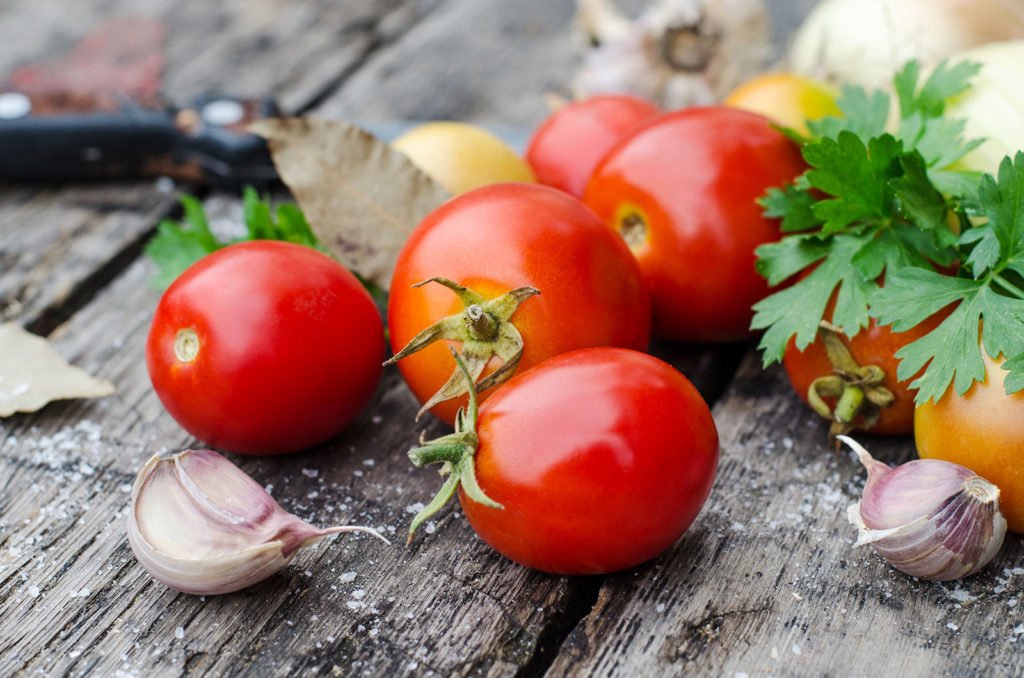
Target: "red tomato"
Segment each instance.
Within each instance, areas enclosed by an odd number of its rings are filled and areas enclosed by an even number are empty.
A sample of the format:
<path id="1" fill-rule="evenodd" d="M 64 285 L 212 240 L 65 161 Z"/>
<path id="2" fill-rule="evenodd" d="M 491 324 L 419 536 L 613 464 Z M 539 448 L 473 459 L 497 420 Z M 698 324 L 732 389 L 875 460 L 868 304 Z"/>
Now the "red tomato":
<path id="1" fill-rule="evenodd" d="M 931 400 L 915 409 L 914 432 L 917 449 L 922 458 L 938 458 L 965 466 L 998 486 L 1000 490 L 999 505 L 1011 532 L 1024 533 L 1024 417 L 1024 392 L 1006 395 L 1004 383 L 1007 372 L 1002 368 L 1003 359 L 993 360 L 982 350 L 986 373 L 983 381 L 975 383 L 962 395 L 956 394 L 952 387 L 936 402 Z"/>
<path id="2" fill-rule="evenodd" d="M 778 222 L 764 218 L 756 201 L 770 187 L 783 187 L 806 169 L 798 147 L 760 115 L 725 107 L 689 108 L 656 118 L 619 142 L 601 161 L 587 187 L 583 199 L 603 221 L 622 234 L 637 258 L 651 291 L 655 335 L 668 339 L 694 341 L 724 341 L 748 338 L 752 305 L 770 293 L 766 281 L 755 272 L 755 247 L 779 238 Z"/>
<path id="3" fill-rule="evenodd" d="M 489 300 L 517 288 L 530 285 L 542 293 L 523 301 L 510 320 L 522 335 L 524 347 L 518 370 L 524 370 L 554 355 L 583 347 L 612 346 L 646 349 L 650 333 L 650 304 L 637 264 L 625 244 L 576 199 L 560 191 L 540 185 L 508 183 L 484 187 L 455 197 L 427 216 L 410 237 L 399 256 L 392 280 L 388 312 L 391 344 L 396 353 L 421 331 L 439 320 L 464 310 L 454 292 L 436 283 L 414 288 L 415 284 L 439 275 L 471 288 Z M 444 342 L 438 342 L 398 362 L 401 373 L 420 402 L 426 402 L 451 376 L 456 366 Z M 458 407 L 467 402 L 464 397 L 440 403 L 431 411 L 451 425 Z M 502 363 L 493 358 L 488 373 Z"/>
<path id="4" fill-rule="evenodd" d="M 692 523 L 710 493 L 717 466 L 718 434 L 709 409 L 694 386 L 678 371 L 650 355 L 624 349 L 596 348 L 562 354 L 510 380 L 481 407 L 477 427 L 480 442 L 475 456 L 476 474 L 481 490 L 505 508 L 491 508 L 467 498 L 460 488 L 460 503 L 472 527 L 487 543 L 506 556 L 528 567 L 559 574 L 600 574 L 629 568 L 651 559 L 672 545 Z"/>
<path id="5" fill-rule="evenodd" d="M 232 245 L 203 258 L 184 272 L 165 292 L 158 305 L 146 346 L 147 367 L 155 390 L 170 414 L 190 433 L 207 444 L 239 453 L 264 454 L 291 452 L 316 445 L 335 435 L 366 406 L 380 377 L 384 340 L 381 318 L 371 297 L 351 273 L 331 258 L 308 247 L 273 241 L 254 241 Z"/>
<path id="6" fill-rule="evenodd" d="M 856 427 L 873 433 L 891 435 L 904 435 L 913 432 L 915 392 L 908 387 L 911 380 L 899 381 L 895 378 L 899 361 L 893 356 L 899 349 L 933 330 L 949 314 L 941 313 L 925 321 L 909 331 L 896 333 L 887 326 L 877 326 L 872 318 L 868 328 L 862 330 L 851 339 L 844 336 L 840 337 L 859 366 L 876 365 L 886 373 L 884 385 L 896 397 L 892 405 L 881 410 L 878 421 L 871 427 Z M 814 341 L 801 353 L 791 339 L 784 355 L 783 363 L 793 389 L 806 403 L 808 391 L 814 379 L 833 374 L 833 368 L 820 337 Z"/>
<path id="7" fill-rule="evenodd" d="M 641 123 L 661 113 L 655 105 L 637 97 L 626 95 L 604 95 L 570 103 L 550 115 L 533 134 L 526 152 L 526 158 L 541 183 L 563 190 L 578 197 L 582 196 L 588 180 L 601 158 L 616 142 Z"/>

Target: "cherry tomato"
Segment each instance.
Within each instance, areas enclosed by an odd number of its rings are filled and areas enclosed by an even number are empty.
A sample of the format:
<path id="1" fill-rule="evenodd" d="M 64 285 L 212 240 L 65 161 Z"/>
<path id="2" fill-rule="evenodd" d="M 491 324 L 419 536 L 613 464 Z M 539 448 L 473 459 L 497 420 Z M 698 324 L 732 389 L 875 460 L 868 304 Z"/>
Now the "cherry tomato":
<path id="1" fill-rule="evenodd" d="M 949 314 L 943 313 L 932 317 L 907 332 L 894 332 L 887 326 L 877 326 L 873 318 L 867 327 L 851 338 L 844 336 L 839 337 L 859 366 L 876 365 L 885 372 L 884 385 L 895 397 L 892 405 L 881 410 L 877 422 L 870 426 L 857 425 L 856 428 L 879 434 L 894 435 L 910 434 L 913 430 L 915 392 L 908 387 L 911 380 L 899 381 L 895 378 L 899 361 L 893 355 L 901 348 L 933 330 Z M 804 351 L 799 351 L 791 339 L 784 355 L 783 363 L 793 389 L 806 403 L 809 388 L 815 379 L 833 374 L 834 370 L 821 338 L 814 340 Z"/>
<path id="2" fill-rule="evenodd" d="M 528 163 L 503 141 L 488 131 L 466 122 L 439 122 L 424 123 L 404 133 L 392 143 L 393 147 L 408 156 L 410 160 L 454 195 L 490 184 L 511 181 L 534 182 L 535 177 Z"/>
<path id="3" fill-rule="evenodd" d="M 333 259 L 311 248 L 277 241 L 253 241 L 232 245 L 209 255 L 192 265 L 166 290 L 157 307 L 146 346 L 147 369 L 156 392 L 169 413 L 187 431 L 209 445 L 239 453 L 266 454 L 290 452 L 310 447 L 331 438 L 360 413 L 372 395 L 380 375 L 384 341 L 381 318 L 370 296 L 354 276 Z"/>
<path id="4" fill-rule="evenodd" d="M 604 95 L 570 103 L 551 114 L 533 134 L 526 152 L 526 158 L 541 183 L 563 190 L 578 197 L 582 196 L 587 183 L 594 169 L 603 156 L 616 142 L 641 123 L 659 114 L 660 110 L 655 105 L 637 97 L 626 95 Z"/>
<path id="5" fill-rule="evenodd" d="M 613 147 L 599 164 L 585 191 L 584 200 L 604 222 L 620 233 L 634 251 L 651 291 L 655 335 L 668 339 L 694 341 L 724 341 L 748 338 L 753 304 L 769 294 L 767 283 L 755 272 L 755 247 L 779 238 L 778 222 L 764 218 L 756 201 L 770 187 L 782 187 L 806 169 L 798 148 L 761 115 L 724 107 L 688 108 L 653 119 Z"/>
<path id="6" fill-rule="evenodd" d="M 650 305 L 638 266 L 624 243 L 576 199 L 560 191 L 540 185 L 511 183 L 485 187 L 452 199 L 433 212 L 415 229 L 398 257 L 391 284 L 388 314 L 391 344 L 396 353 L 418 333 L 442 319 L 464 310 L 454 292 L 438 284 L 413 286 L 438 275 L 470 288 L 489 300 L 526 285 L 538 289 L 540 294 L 524 300 L 510 319 L 522 337 L 524 347 L 517 370 L 525 370 L 551 356 L 586 346 L 615 346 L 646 349 L 650 334 Z M 437 342 L 397 363 L 412 392 L 424 403 L 448 381 L 456 366 L 444 342 Z M 450 424 L 465 397 L 440 403 L 431 411 Z M 501 362 L 495 357 L 485 373 L 493 371 Z"/>
<path id="7" fill-rule="evenodd" d="M 999 504 L 1011 532 L 1024 533 L 1024 392 L 1007 395 L 1004 388 L 1006 372 L 1001 367 L 1004 359 L 994 360 L 983 351 L 986 372 L 984 380 L 973 385 L 961 396 L 951 388 L 938 402 L 930 401 L 917 407 L 914 418 L 914 430 L 917 449 L 921 458 L 938 458 L 963 465 L 998 486 L 1000 490 Z"/>
<path id="8" fill-rule="evenodd" d="M 834 94 L 826 85 L 798 75 L 786 73 L 771 73 L 758 76 L 741 85 L 727 96 L 723 103 L 728 106 L 763 114 L 779 124 L 793 129 L 804 134 L 808 134 L 807 121 L 840 114 Z"/>
<path id="9" fill-rule="evenodd" d="M 697 390 L 681 373 L 650 355 L 624 349 L 596 348 L 565 353 L 513 378 L 481 407 L 477 428 L 476 476 L 483 492 L 505 508 L 492 508 L 468 499 L 460 488 L 460 503 L 473 529 L 498 552 L 528 567 L 559 574 L 600 574 L 629 568 L 653 558 L 673 544 L 692 523 L 710 493 L 717 466 L 719 438 L 710 411 Z"/>

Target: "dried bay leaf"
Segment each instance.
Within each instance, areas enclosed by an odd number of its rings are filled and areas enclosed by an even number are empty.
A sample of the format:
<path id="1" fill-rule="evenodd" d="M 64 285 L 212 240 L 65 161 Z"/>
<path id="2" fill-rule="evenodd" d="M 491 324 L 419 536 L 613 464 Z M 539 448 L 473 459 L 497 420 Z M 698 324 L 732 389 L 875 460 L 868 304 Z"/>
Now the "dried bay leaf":
<path id="1" fill-rule="evenodd" d="M 17 412 L 34 412 L 53 400 L 77 398 L 90 398 L 111 395 L 114 391 L 113 385 L 106 381 L 93 378 L 84 371 L 67 363 L 45 339 L 28 332 L 15 322 L 0 324 L 0 417 L 5 417 Z"/>
<path id="2" fill-rule="evenodd" d="M 283 118 L 258 121 L 249 130 L 267 139 L 278 174 L 291 191 L 319 240 L 347 267 L 384 288 L 388 288 L 398 253 L 411 232 L 423 218 L 451 196 L 402 154 L 362 129 L 342 121 L 311 118 Z"/>

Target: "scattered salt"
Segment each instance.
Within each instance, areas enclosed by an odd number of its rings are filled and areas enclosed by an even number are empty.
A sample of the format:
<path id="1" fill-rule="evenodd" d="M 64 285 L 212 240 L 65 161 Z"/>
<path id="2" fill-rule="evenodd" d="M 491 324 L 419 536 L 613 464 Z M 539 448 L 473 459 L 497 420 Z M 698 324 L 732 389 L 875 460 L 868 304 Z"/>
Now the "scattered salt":
<path id="1" fill-rule="evenodd" d="M 794 444 L 793 440 L 789 437 L 784 437 L 782 441 L 782 445 L 786 450 L 790 450 L 793 448 Z"/>
<path id="2" fill-rule="evenodd" d="M 362 464 L 365 466 L 371 467 L 375 465 L 375 460 L 371 458 L 370 458 L 362 460 Z"/>
<path id="3" fill-rule="evenodd" d="M 353 476 L 358 477 L 363 477 L 365 473 L 361 470 L 354 470 L 353 472 Z"/>
<path id="4" fill-rule="evenodd" d="M 779 652 L 778 648 L 773 646 L 771 649 L 770 655 L 772 659 L 779 659 Z"/>
<path id="5" fill-rule="evenodd" d="M 273 495 L 272 494 L 274 487 L 275 486 L 271 483 L 267 483 L 264 487 L 265 492 L 269 495 Z"/>
<path id="6" fill-rule="evenodd" d="M 350 600 L 346 602 L 346 606 L 351 610 L 356 611 L 361 609 L 367 606 L 363 602 L 356 600 Z"/>
<path id="7" fill-rule="evenodd" d="M 180 626 L 176 628 L 174 632 L 175 638 L 179 639 L 179 640 L 184 638 L 185 633 L 183 627 Z"/>
<path id="8" fill-rule="evenodd" d="M 666 610 L 666 606 L 664 603 L 660 603 L 656 605 L 656 610 L 658 613 L 662 613 Z"/>
<path id="9" fill-rule="evenodd" d="M 380 424 L 383 420 L 382 416 L 378 415 L 374 415 L 371 419 L 372 423 L 376 424 Z"/>
<path id="10" fill-rule="evenodd" d="M 351 593 L 352 597 L 357 600 L 362 599 L 366 595 L 366 591 L 363 589 L 357 589 Z"/>
<path id="11" fill-rule="evenodd" d="M 946 628 L 954 632 L 958 631 L 960 627 L 956 624 L 951 622 L 946 624 Z"/>
<path id="12" fill-rule="evenodd" d="M 33 598 L 38 597 L 40 593 L 40 590 L 38 586 L 33 584 L 28 587 L 27 591 L 29 596 Z"/>
<path id="13" fill-rule="evenodd" d="M 318 470 L 309 468 L 305 468 L 301 469 L 302 476 L 303 475 L 309 478 L 316 478 L 319 474 Z"/>
<path id="14" fill-rule="evenodd" d="M 431 534 L 435 533 L 436 529 L 436 525 L 434 521 L 428 521 L 425 527 L 425 531 L 427 534 Z"/>
<path id="15" fill-rule="evenodd" d="M 953 591 L 947 591 L 947 596 L 960 603 L 970 603 L 978 599 L 977 597 L 972 595 L 967 591 L 958 586 Z"/>
<path id="16" fill-rule="evenodd" d="M 339 581 L 342 583 L 350 583 L 355 580 L 357 576 L 357 572 L 353 571 L 349 571 L 351 572 L 346 572 L 339 576 Z"/>
<path id="17" fill-rule="evenodd" d="M 83 652 L 80 650 L 72 650 L 68 652 L 68 656 L 73 659 L 74 659 L 82 655 Z"/>
<path id="18" fill-rule="evenodd" d="M 804 599 L 803 598 L 800 594 L 795 591 L 791 591 L 791 595 L 798 601 L 802 601 Z"/>
<path id="19" fill-rule="evenodd" d="M 798 656 L 802 654 L 802 650 L 798 644 L 793 644 L 791 649 L 794 655 L 798 655 Z"/>
<path id="20" fill-rule="evenodd" d="M 1014 598 L 1007 601 L 1007 605 L 1012 608 L 1017 606 L 1018 602 L 1018 599 Z"/>
<path id="21" fill-rule="evenodd" d="M 406 513 L 413 514 L 417 514 L 425 508 L 425 505 L 421 502 L 416 502 L 406 506 L 405 509 Z"/>

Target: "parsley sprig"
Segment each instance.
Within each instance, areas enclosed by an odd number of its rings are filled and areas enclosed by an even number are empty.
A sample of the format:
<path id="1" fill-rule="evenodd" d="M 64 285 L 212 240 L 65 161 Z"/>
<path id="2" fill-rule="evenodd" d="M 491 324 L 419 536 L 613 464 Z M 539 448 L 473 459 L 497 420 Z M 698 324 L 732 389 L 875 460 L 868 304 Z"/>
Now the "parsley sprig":
<path id="1" fill-rule="evenodd" d="M 180 196 L 184 217 L 180 223 L 169 219 L 162 220 L 157 227 L 157 233 L 144 249 L 158 269 L 152 283 L 159 289 L 167 288 L 186 268 L 207 254 L 236 242 L 261 239 L 280 240 L 325 250 L 321 246 L 300 209 L 292 203 L 282 203 L 274 210 L 268 198 L 262 198 L 254 188 L 248 186 L 243 193 L 243 219 L 247 234 L 241 238 L 222 240 L 211 229 L 203 205 L 198 199 L 184 194 Z"/>
<path id="2" fill-rule="evenodd" d="M 838 102 L 842 115 L 809 123 L 810 137 L 796 137 L 810 169 L 787 187 L 770 190 L 761 203 L 768 217 L 781 217 L 782 241 L 758 247 L 758 270 L 775 286 L 802 273 L 798 281 L 757 303 L 752 327 L 765 330 L 761 343 L 765 365 L 780 360 L 791 339 L 801 351 L 815 339 L 831 298 L 835 300 L 830 322 L 848 336 L 855 336 L 872 319 L 897 331 L 907 331 L 940 310 L 951 307 L 950 315 L 934 330 L 898 351 L 900 380 L 922 373 L 910 385 L 918 389 L 917 402 L 940 398 L 952 383 L 959 394 L 985 375 L 979 337 L 988 355 L 1006 357 L 1006 391 L 1024 390 L 1024 153 L 1003 161 L 997 179 L 956 168 L 956 163 L 982 141 L 963 139 L 964 121 L 943 117 L 946 101 L 964 91 L 979 67 L 971 63 L 940 64 L 922 84 L 918 64 L 912 61 L 893 79 L 899 122 L 890 124 L 890 96 L 847 86 Z"/>
<path id="3" fill-rule="evenodd" d="M 910 385 L 918 390 L 916 400 L 922 402 L 940 398 L 952 383 L 957 393 L 964 393 L 975 381 L 985 379 L 985 369 L 978 338 L 989 356 L 1006 357 L 1004 386 L 1008 394 L 1024 389 L 1024 153 L 1018 152 L 1015 158 L 1004 158 L 999 168 L 998 179 L 985 175 L 980 182 L 977 200 L 984 218 L 960 234 L 958 244 L 964 255 L 960 271 L 954 276 L 919 267 L 909 267 L 892 274 L 870 300 L 872 314 L 882 325 L 891 325 L 896 332 L 911 329 L 926 318 L 951 304 L 957 304 L 949 316 L 933 331 L 899 350 L 895 356 L 901 359 L 897 373 L 899 380 L 909 379 L 926 367 L 925 371 Z"/>

